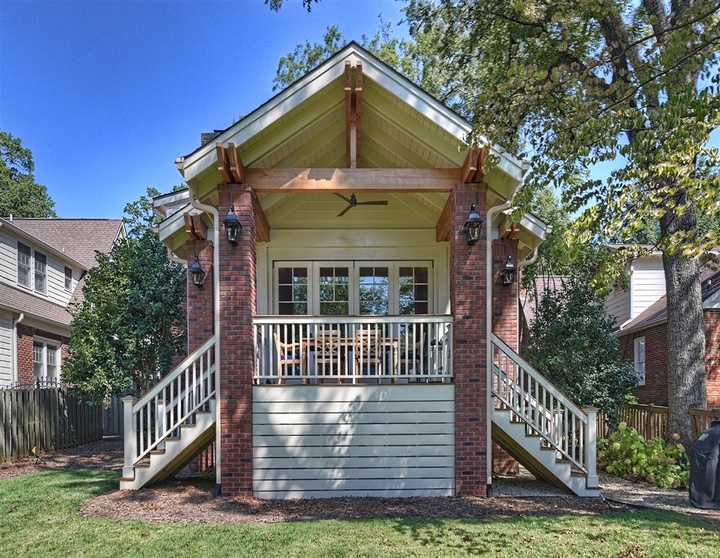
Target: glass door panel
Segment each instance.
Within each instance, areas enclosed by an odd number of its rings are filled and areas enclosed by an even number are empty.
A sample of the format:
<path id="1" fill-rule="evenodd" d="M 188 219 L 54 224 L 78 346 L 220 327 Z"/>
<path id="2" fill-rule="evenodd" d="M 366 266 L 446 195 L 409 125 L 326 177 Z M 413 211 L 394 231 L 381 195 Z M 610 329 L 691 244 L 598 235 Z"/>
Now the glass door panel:
<path id="1" fill-rule="evenodd" d="M 280 267 L 278 270 L 278 313 L 281 315 L 308 315 L 308 271 L 307 267 Z"/>
<path id="2" fill-rule="evenodd" d="M 359 315 L 388 315 L 390 306 L 390 275 L 388 267 L 377 267 L 363 266 L 359 268 L 358 283 Z"/>
<path id="3" fill-rule="evenodd" d="M 429 271 L 427 266 L 414 267 L 406 266 L 400 266 L 398 275 L 399 303 L 399 314 L 428 314 L 429 308 Z"/>
<path id="4" fill-rule="evenodd" d="M 350 315 L 350 291 L 349 286 L 350 280 L 349 267 L 319 267 L 319 311 L 320 315 Z"/>

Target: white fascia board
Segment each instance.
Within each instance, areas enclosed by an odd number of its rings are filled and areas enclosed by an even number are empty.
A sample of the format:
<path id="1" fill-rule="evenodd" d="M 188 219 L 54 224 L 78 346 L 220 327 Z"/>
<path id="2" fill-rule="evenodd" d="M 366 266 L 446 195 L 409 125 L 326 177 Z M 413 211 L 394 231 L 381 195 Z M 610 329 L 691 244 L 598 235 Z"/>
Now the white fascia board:
<path id="1" fill-rule="evenodd" d="M 153 207 L 157 213 L 163 217 L 168 216 L 169 210 L 174 206 L 184 205 L 189 203 L 190 198 L 189 189 L 184 189 L 184 190 L 173 192 L 159 196 L 153 199 Z"/>
<path id="2" fill-rule="evenodd" d="M 179 165 L 187 183 L 212 165 L 217 163 L 217 154 L 215 144 L 220 141 L 224 144 L 234 143 L 237 147 L 263 130 L 319 91 L 344 74 L 344 58 L 334 64 L 320 66 L 265 103 L 238 122 L 220 134 L 212 141 L 193 153 L 175 162 Z"/>
<path id="3" fill-rule="evenodd" d="M 546 239 L 549 232 L 546 223 L 530 213 L 523 215 L 520 221 L 520 226 L 529 232 L 529 233 L 543 241 Z"/>
<path id="4" fill-rule="evenodd" d="M 703 309 L 720 309 L 720 291 L 718 291 L 712 295 L 704 301 L 703 305 Z"/>
<path id="5" fill-rule="evenodd" d="M 198 213 L 189 204 L 181 210 L 177 211 L 162 221 L 158 226 L 158 236 L 161 241 L 163 241 L 171 236 L 180 230 L 185 230 L 184 216 L 185 214 L 194 213 Z"/>

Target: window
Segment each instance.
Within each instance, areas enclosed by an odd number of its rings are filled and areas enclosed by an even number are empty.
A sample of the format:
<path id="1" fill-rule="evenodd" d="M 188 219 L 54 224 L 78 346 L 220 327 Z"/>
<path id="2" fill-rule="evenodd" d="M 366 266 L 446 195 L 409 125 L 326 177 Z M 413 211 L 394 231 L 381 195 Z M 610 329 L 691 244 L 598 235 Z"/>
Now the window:
<path id="1" fill-rule="evenodd" d="M 428 267 L 399 267 L 399 314 L 427 314 L 429 306 L 429 294 Z"/>
<path id="2" fill-rule="evenodd" d="M 33 368 L 35 380 L 41 382 L 55 382 L 59 381 L 59 346 L 51 342 L 35 339 L 33 343 Z"/>
<path id="3" fill-rule="evenodd" d="M 360 267 L 359 272 L 359 313 L 362 315 L 389 315 L 389 271 L 388 267 Z"/>
<path id="4" fill-rule="evenodd" d="M 319 279 L 320 309 L 320 315 L 349 315 L 349 267 L 321 267 Z"/>
<path id="5" fill-rule="evenodd" d="M 18 284 L 30 288 L 31 274 L 31 265 L 32 253 L 30 247 L 18 242 L 17 253 L 17 264 Z"/>
<path id="6" fill-rule="evenodd" d="M 36 251 L 35 254 L 35 291 L 42 293 L 46 293 L 47 281 L 46 271 L 47 257 L 43 254 Z"/>
<path id="7" fill-rule="evenodd" d="M 70 291 L 72 291 L 72 269 L 68 267 L 64 267 L 65 275 L 65 290 Z"/>
<path id="8" fill-rule="evenodd" d="M 638 379 L 638 385 L 645 386 L 645 337 L 641 337 L 634 340 L 634 366 Z"/>
<path id="9" fill-rule="evenodd" d="M 308 269 L 305 267 L 282 267 L 278 269 L 278 291 L 279 315 L 308 315 Z"/>

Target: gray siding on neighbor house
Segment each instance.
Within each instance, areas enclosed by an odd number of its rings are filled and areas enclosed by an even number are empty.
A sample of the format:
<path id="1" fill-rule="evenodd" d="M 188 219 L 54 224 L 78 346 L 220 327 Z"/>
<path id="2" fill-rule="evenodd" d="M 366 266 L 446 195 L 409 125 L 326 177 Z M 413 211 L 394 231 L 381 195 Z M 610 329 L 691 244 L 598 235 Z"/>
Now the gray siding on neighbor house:
<path id="1" fill-rule="evenodd" d="M 6 311 L 0 310 L 0 387 L 7 387 L 12 383 L 13 379 L 12 369 L 13 369 L 12 341 L 13 335 L 13 325 L 12 314 Z"/>

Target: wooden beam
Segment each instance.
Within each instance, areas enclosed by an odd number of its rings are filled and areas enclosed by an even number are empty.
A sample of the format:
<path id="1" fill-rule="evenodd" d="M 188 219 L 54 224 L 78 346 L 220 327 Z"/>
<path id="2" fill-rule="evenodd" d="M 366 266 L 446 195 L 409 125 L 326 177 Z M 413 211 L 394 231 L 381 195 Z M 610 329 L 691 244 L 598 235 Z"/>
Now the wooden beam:
<path id="1" fill-rule="evenodd" d="M 359 165 L 361 160 L 362 144 L 361 140 L 362 136 L 362 90 L 363 78 L 362 63 L 358 62 L 356 65 L 356 79 L 354 97 L 355 95 L 355 104 L 354 108 L 355 118 L 355 132 L 356 144 L 355 148 L 356 166 Z"/>
<path id="2" fill-rule="evenodd" d="M 472 178 L 477 170 L 478 148 L 470 148 L 467 154 L 461 169 L 461 182 L 465 183 L 472 182 Z"/>
<path id="3" fill-rule="evenodd" d="M 245 169 L 240 157 L 234 144 L 232 143 L 228 143 L 227 151 L 229 160 L 231 175 L 235 183 L 245 183 Z"/>
<path id="4" fill-rule="evenodd" d="M 484 170 L 485 155 L 486 153 L 484 148 L 479 148 L 477 156 L 476 170 L 473 177 L 472 182 L 477 183 L 481 183 L 485 177 Z"/>
<path id="5" fill-rule="evenodd" d="M 195 240 L 199 239 L 195 232 L 192 221 L 192 216 L 188 214 L 184 214 L 183 217 L 185 229 L 186 233 L 189 235 L 191 239 Z"/>
<path id="6" fill-rule="evenodd" d="M 216 148 L 218 163 L 218 169 L 225 183 L 232 183 L 234 182 L 230 171 L 230 167 L 228 159 L 227 153 L 221 142 L 216 142 Z"/>
<path id="7" fill-rule="evenodd" d="M 520 227 L 518 223 L 515 223 L 508 228 L 507 223 L 509 219 L 509 215 L 504 215 L 500 222 L 498 226 L 498 236 L 501 238 L 506 238 L 511 239 L 515 237 L 520 231 Z"/>
<path id="8" fill-rule="evenodd" d="M 254 190 L 250 190 L 252 195 L 254 209 L 256 221 L 256 229 L 257 241 L 262 242 L 270 242 L 270 226 L 263 209 Z"/>
<path id="9" fill-rule="evenodd" d="M 197 239 L 202 240 L 207 240 L 207 227 L 203 221 L 200 215 L 195 214 L 191 216 L 192 224 L 194 233 Z"/>
<path id="10" fill-rule="evenodd" d="M 420 169 L 413 168 L 409 169 L 397 168 L 392 169 L 370 168 L 354 169 L 332 168 L 292 168 L 262 169 L 246 168 L 246 181 L 256 192 L 322 191 L 327 192 L 418 192 L 450 192 L 459 181 L 460 168 L 444 169 L 436 169 L 432 168 Z"/>
<path id="11" fill-rule="evenodd" d="M 346 166 L 349 168 L 354 168 L 353 163 L 353 122 L 352 101 L 351 62 L 347 59 L 345 62 L 345 84 L 344 88 L 345 96 L 345 109 L 346 127 L 345 131 L 346 141 Z"/>
<path id="12" fill-rule="evenodd" d="M 439 242 L 449 241 L 451 237 L 451 231 L 453 219 L 452 212 L 452 195 L 450 195 L 446 203 L 436 226 L 436 241 Z"/>

